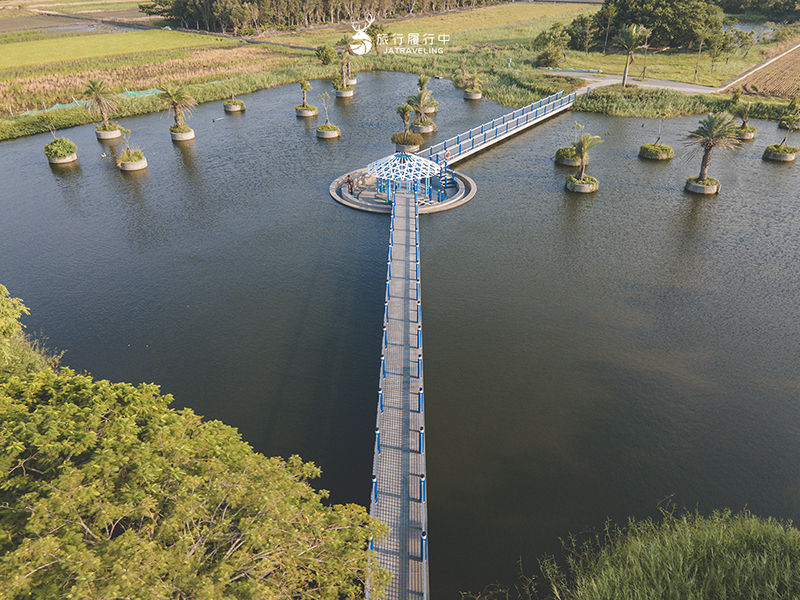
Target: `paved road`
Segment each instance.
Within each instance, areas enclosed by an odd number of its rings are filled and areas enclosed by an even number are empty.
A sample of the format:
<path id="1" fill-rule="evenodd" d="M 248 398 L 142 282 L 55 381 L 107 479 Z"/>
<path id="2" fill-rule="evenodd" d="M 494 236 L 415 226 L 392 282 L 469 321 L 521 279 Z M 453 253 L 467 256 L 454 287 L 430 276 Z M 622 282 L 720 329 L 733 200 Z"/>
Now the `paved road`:
<path id="1" fill-rule="evenodd" d="M 647 78 L 643 81 L 628 76 L 628 83 L 640 87 L 658 89 L 670 89 L 688 94 L 695 94 L 700 93 L 707 94 L 716 92 L 717 88 L 681 82 Z M 584 79 L 589 87 L 597 87 L 622 83 L 622 75 L 589 73 L 585 72 L 552 70 L 548 72 L 555 75 L 564 75 Z"/>

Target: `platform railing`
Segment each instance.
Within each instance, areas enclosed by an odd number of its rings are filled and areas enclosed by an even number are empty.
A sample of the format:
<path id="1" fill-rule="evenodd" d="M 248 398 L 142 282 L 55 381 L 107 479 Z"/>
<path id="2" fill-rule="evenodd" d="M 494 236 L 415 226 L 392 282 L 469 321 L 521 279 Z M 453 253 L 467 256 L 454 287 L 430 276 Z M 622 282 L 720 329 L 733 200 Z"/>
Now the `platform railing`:
<path id="1" fill-rule="evenodd" d="M 554 94 L 490 121 L 421 151 L 417 155 L 440 163 L 445 158 L 445 154 L 449 152 L 448 160 L 456 159 L 463 153 L 488 144 L 498 138 L 514 131 L 526 125 L 531 122 L 573 103 L 576 96 L 575 92 L 565 96 L 563 91 Z"/>

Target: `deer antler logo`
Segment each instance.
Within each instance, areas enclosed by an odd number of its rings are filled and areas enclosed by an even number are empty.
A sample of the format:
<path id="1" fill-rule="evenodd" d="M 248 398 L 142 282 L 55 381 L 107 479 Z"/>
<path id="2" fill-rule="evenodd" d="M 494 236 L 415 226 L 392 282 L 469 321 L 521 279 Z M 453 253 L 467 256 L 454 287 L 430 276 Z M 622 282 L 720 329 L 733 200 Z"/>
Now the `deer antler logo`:
<path id="1" fill-rule="evenodd" d="M 357 32 L 352 36 L 352 41 L 349 46 L 352 52 L 356 55 L 363 55 L 368 53 L 372 48 L 372 41 L 369 35 L 365 32 L 374 22 L 373 16 L 369 14 L 367 15 L 366 24 L 362 27 L 358 27 L 356 23 L 351 22 L 353 29 Z"/>

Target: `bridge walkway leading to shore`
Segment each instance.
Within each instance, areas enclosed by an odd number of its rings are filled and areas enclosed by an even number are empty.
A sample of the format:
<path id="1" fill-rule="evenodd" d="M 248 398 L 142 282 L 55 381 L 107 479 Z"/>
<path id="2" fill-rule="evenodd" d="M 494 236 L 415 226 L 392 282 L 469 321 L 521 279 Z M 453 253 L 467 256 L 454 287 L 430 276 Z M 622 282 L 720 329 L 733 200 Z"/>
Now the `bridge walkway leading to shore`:
<path id="1" fill-rule="evenodd" d="M 413 193 L 398 191 L 392 210 L 387 267 L 386 300 L 384 312 L 383 347 L 380 370 L 370 514 L 390 527 L 391 532 L 387 539 L 374 542 L 373 549 L 377 552 L 380 564 L 393 575 L 386 596 L 387 600 L 427 600 L 429 596 L 427 549 L 427 513 L 425 471 L 425 448 L 420 279 L 419 266 L 419 228 L 418 207 Z"/>
<path id="2" fill-rule="evenodd" d="M 447 162 L 448 166 L 469 156 L 485 149 L 540 122 L 569 109 L 574 103 L 577 92 L 566 95 L 561 91 L 504 115 L 430 147 L 419 151 L 417 155 L 441 164 Z"/>

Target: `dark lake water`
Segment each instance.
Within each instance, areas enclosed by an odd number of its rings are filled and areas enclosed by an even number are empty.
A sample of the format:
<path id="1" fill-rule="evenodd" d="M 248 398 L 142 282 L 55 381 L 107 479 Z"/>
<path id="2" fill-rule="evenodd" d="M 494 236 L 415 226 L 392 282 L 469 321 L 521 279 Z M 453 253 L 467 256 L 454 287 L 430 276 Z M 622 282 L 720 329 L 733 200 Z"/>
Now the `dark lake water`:
<path id="1" fill-rule="evenodd" d="M 725 507 L 796 520 L 800 517 L 799 301 L 800 166 L 765 163 L 759 158 L 765 146 L 783 139 L 774 123 L 755 121 L 759 136 L 733 155 L 713 155 L 710 173 L 724 182 L 717 198 L 683 193 L 682 182 L 699 171 L 699 159 L 684 161 L 681 139 L 696 126 L 699 116 L 667 120 L 663 138 L 679 156 L 666 164 L 637 159 L 638 145 L 656 139 L 658 121 L 566 113 L 459 165 L 478 185 L 478 196 L 456 211 L 421 217 L 423 302 L 425 315 L 427 444 L 432 598 L 439 600 L 498 581 L 513 584 L 521 563 L 529 573 L 541 554 L 559 552 L 559 538 L 629 517 L 656 516 L 658 502 L 671 495 L 676 504 L 706 512 Z M 0 281 L 29 306 L 28 332 L 47 336 L 72 368 L 112 380 L 158 383 L 180 406 L 235 426 L 257 450 L 269 455 L 297 454 L 320 465 L 333 502 L 369 502 L 376 392 L 378 382 L 388 218 L 339 207 L 326 193 L 332 178 L 392 152 L 388 137 L 402 125 L 393 108 L 415 90 L 416 76 L 394 73 L 361 74 L 355 99 L 331 102 L 330 117 L 345 134 L 339 141 L 317 141 L 313 121 L 295 119 L 292 108 L 302 100 L 298 85 L 245 95 L 246 113 L 224 118 L 221 104 L 199 106 L 189 122 L 198 134 L 194 143 L 172 145 L 167 114 L 124 119 L 151 166 L 142 174 L 121 174 L 89 126 L 61 132 L 79 145 L 79 167 L 51 170 L 41 151 L 50 134 L 0 144 Z M 606 141 L 594 150 L 588 171 L 602 182 L 598 194 L 577 197 L 562 189 L 568 171 L 552 163 L 555 148 L 568 144 L 575 119 Z M 489 102 L 465 103 L 447 81 L 432 81 L 441 140 L 508 111 Z M 313 81 L 312 104 L 328 84 Z"/>

